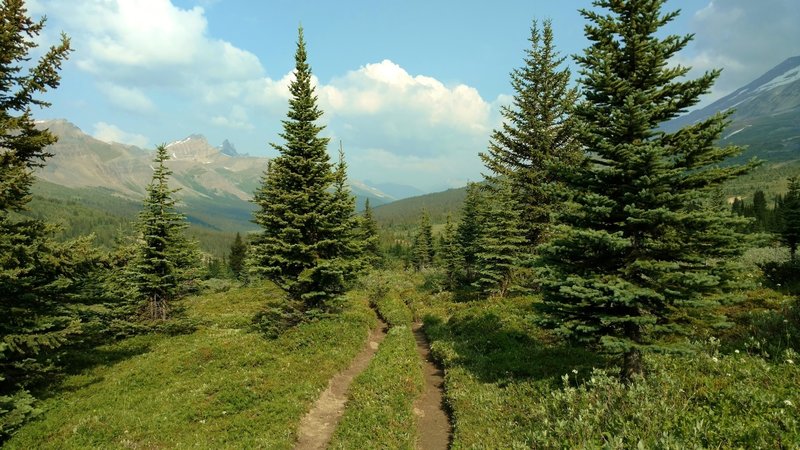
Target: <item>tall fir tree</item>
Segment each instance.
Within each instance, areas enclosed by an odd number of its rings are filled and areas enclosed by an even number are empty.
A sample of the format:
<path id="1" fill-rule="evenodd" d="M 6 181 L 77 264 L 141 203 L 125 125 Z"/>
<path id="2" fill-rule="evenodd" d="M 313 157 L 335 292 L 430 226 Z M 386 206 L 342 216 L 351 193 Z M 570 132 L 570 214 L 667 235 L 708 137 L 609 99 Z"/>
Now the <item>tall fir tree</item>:
<path id="1" fill-rule="evenodd" d="M 456 239 L 461 256 L 461 262 L 466 285 L 475 282 L 477 255 L 480 250 L 478 240 L 481 234 L 482 226 L 481 218 L 485 202 L 481 190 L 481 186 L 475 183 L 469 183 L 467 187 L 467 194 L 461 209 L 461 218 L 456 231 Z"/>
<path id="2" fill-rule="evenodd" d="M 501 182 L 496 186 L 492 186 L 492 201 L 487 204 L 481 219 L 482 227 L 477 243 L 479 250 L 476 254 L 477 279 L 473 284 L 486 296 L 504 297 L 514 285 L 514 276 L 520 264 L 526 240 L 525 233 L 526 229 L 522 227 L 520 208 L 512 191 L 510 183 Z"/>
<path id="3" fill-rule="evenodd" d="M 569 178 L 569 186 L 574 192 L 574 203 L 560 219 L 564 223 L 555 239 L 542 250 L 543 307 L 555 327 L 571 338 L 621 357 L 622 378 L 628 380 L 643 372 L 642 351 L 654 350 L 665 351 L 675 347 L 662 338 L 690 332 L 687 322 L 693 308 L 710 304 L 706 294 L 720 290 L 731 273 L 725 263 L 740 251 L 737 219 L 713 200 L 713 190 L 723 182 L 748 171 L 755 163 L 744 166 L 718 164 L 742 150 L 736 147 L 714 147 L 732 112 L 719 114 L 672 133 L 662 132 L 658 126 L 696 104 L 700 95 L 708 92 L 720 72 L 713 71 L 693 80 L 683 80 L 690 68 L 669 65 L 670 59 L 690 42 L 691 36 L 662 35 L 659 30 L 677 16 L 677 12 L 661 13 L 665 0 L 599 0 L 592 3 L 599 9 L 580 11 L 591 23 L 584 28 L 590 45 L 577 60 L 580 65 L 585 99 L 575 110 L 582 123 L 581 143 L 592 160 Z"/>
<path id="4" fill-rule="evenodd" d="M 374 216 L 368 197 L 365 202 L 365 207 L 361 217 L 360 225 L 361 235 L 361 239 L 363 243 L 363 252 L 366 264 L 370 267 L 379 267 L 383 258 L 380 246 L 378 226 Z"/>
<path id="5" fill-rule="evenodd" d="M 59 244 L 53 241 L 53 227 L 40 220 L 22 219 L 15 214 L 25 209 L 30 199 L 30 190 L 35 178 L 34 169 L 42 166 L 48 157 L 47 146 L 56 142 L 56 137 L 46 130 L 36 128 L 32 115 L 32 108 L 51 106 L 39 97 L 47 91 L 57 88 L 60 81 L 59 70 L 71 51 L 69 39 L 62 34 L 60 42 L 41 55 L 37 61 L 31 61 L 31 55 L 44 28 L 44 19 L 35 22 L 29 16 L 23 0 L 10 0 L 0 3 L 0 125 L 0 438 L 0 444 L 35 411 L 33 398 L 26 389 L 40 379 L 57 364 L 52 353 L 80 330 L 80 323 L 69 309 L 68 292 L 80 273 L 82 243 Z"/>
<path id="6" fill-rule="evenodd" d="M 235 278 L 240 279 L 244 273 L 245 267 L 245 261 L 247 250 L 247 246 L 244 242 L 239 232 L 237 232 L 235 239 L 232 245 L 231 244 L 228 260 L 228 265 L 231 272 Z"/>
<path id="7" fill-rule="evenodd" d="M 456 228 L 451 218 L 450 214 L 447 214 L 445 226 L 441 235 L 440 255 L 442 267 L 444 269 L 447 281 L 447 288 L 452 291 L 458 287 L 459 276 L 461 268 L 461 252 L 458 243 L 456 233 Z"/>
<path id="8" fill-rule="evenodd" d="M 280 135 L 285 142 L 281 145 L 271 144 L 281 154 L 271 161 L 254 198 L 258 208 L 254 215 L 254 222 L 261 226 L 262 232 L 254 238 L 249 250 L 248 259 L 251 273 L 271 279 L 294 300 L 302 300 L 308 309 L 325 307 L 327 301 L 343 292 L 345 286 L 346 270 L 342 265 L 343 251 L 348 247 L 341 242 L 342 219 L 346 214 L 333 204 L 342 206 L 341 193 L 332 192 L 336 178 L 326 150 L 330 139 L 318 136 L 324 127 L 316 123 L 324 113 L 318 108 L 302 28 L 298 32 L 294 77 L 290 85 L 289 110 Z"/>
<path id="9" fill-rule="evenodd" d="M 412 249 L 412 256 L 414 265 L 417 270 L 421 270 L 431 266 L 435 256 L 435 252 L 430 217 L 427 210 L 423 210 L 420 215 L 419 222 Z"/>
<path id="10" fill-rule="evenodd" d="M 146 188 L 146 195 L 141 212 L 139 213 L 136 228 L 140 235 L 135 257 L 129 269 L 138 298 L 146 302 L 145 316 L 153 320 L 167 318 L 170 302 L 181 293 L 184 283 L 193 277 L 192 270 L 198 268 L 199 262 L 196 245 L 185 237 L 184 233 L 188 225 L 185 216 L 177 211 L 174 195 L 178 190 L 169 188 L 169 178 L 172 172 L 165 164 L 169 157 L 165 146 L 161 145 L 157 147 L 153 162 L 155 165 L 152 179 Z"/>
<path id="11" fill-rule="evenodd" d="M 559 55 L 554 46 L 551 21 L 543 21 L 541 28 L 535 20 L 531 25 L 530 46 L 525 52 L 524 65 L 511 73 L 511 85 L 515 92 L 512 105 L 503 107 L 501 111 L 504 120 L 501 128 L 493 132 L 488 151 L 480 155 L 493 178 L 510 183 L 511 191 L 518 205 L 529 249 L 541 242 L 551 221 L 550 217 L 560 201 L 558 187 L 563 175 L 582 160 L 582 154 L 577 139 L 577 122 L 571 113 L 578 98 L 578 90 L 570 85 L 570 70 L 562 68 L 565 58 Z"/>
<path id="12" fill-rule="evenodd" d="M 795 263 L 797 249 L 800 244 L 800 177 L 795 176 L 789 179 L 788 191 L 783 199 L 780 208 L 780 214 L 781 218 L 780 225 L 780 232 L 781 240 L 789 249 L 791 263 Z"/>

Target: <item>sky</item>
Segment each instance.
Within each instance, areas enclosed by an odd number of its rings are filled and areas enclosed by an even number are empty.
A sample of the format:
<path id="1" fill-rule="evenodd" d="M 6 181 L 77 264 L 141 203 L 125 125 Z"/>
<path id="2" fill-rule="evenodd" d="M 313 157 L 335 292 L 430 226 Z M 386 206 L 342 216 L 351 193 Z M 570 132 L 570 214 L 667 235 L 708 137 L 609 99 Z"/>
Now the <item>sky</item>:
<path id="1" fill-rule="evenodd" d="M 430 193 L 480 179 L 483 168 L 478 154 L 486 149 L 491 131 L 501 124 L 500 108 L 512 100 L 508 73 L 521 65 L 532 20 L 552 20 L 556 49 L 564 56 L 579 54 L 588 45 L 583 35 L 584 21 L 577 9 L 591 7 L 590 0 L 504 0 L 496 2 L 481 0 L 391 1 L 369 0 L 28 0 L 26 4 L 34 17 L 47 16 L 46 30 L 38 39 L 42 49 L 56 42 L 61 31 L 69 35 L 74 51 L 63 67 L 61 86 L 44 97 L 53 105 L 34 114 L 39 119 L 65 118 L 98 139 L 149 148 L 202 133 L 213 146 L 227 139 L 242 153 L 260 156 L 277 156 L 269 143 L 280 143 L 281 120 L 286 116 L 298 26 L 302 25 L 324 125 L 323 135 L 332 139 L 329 151 L 333 157 L 341 140 L 352 179 L 371 182 L 406 184 Z M 667 0 L 666 9 L 683 11 L 664 32 L 694 35 L 694 41 L 675 58 L 675 62 L 692 67 L 691 76 L 722 67 L 723 73 L 702 106 L 746 84 L 789 57 L 800 55 L 800 5 L 794 0 Z M 568 57 L 567 63 L 574 72 L 578 70 Z"/>

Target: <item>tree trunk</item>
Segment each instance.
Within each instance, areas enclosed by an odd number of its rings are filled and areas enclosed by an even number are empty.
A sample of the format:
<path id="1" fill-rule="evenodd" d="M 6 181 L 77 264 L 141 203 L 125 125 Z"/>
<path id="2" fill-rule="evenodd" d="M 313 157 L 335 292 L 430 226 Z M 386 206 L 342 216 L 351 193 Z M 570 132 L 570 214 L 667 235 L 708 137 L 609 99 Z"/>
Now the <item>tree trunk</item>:
<path id="1" fill-rule="evenodd" d="M 626 383 L 626 384 L 632 382 L 635 377 L 643 375 L 643 364 L 641 351 L 637 349 L 632 349 L 623 354 L 623 362 L 621 376 L 622 381 Z"/>

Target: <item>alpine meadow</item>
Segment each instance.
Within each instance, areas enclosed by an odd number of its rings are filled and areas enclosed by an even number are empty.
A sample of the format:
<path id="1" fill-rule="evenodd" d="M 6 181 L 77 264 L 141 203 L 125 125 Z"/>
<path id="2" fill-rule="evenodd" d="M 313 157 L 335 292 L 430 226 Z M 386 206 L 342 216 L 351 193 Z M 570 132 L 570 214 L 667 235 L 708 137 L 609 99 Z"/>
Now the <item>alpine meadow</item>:
<path id="1" fill-rule="evenodd" d="M 673 448 L 800 448 L 800 34 L 800 9 L 791 1 L 592 0 L 471 5 L 460 2 L 384 4 L 352 0 L 331 4 L 147 0 L 1 0 L 0 16 L 0 445 L 10 449 L 159 448 L 372 449 Z"/>

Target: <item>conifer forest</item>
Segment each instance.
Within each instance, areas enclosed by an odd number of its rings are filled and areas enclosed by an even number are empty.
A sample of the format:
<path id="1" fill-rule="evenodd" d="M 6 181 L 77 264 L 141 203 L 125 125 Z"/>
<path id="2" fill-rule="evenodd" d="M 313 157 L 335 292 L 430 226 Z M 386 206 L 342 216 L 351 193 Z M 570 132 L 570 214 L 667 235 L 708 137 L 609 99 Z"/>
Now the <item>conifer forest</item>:
<path id="1" fill-rule="evenodd" d="M 140 164 L 150 181 L 127 187 L 137 195 L 126 197 L 96 188 L 67 188 L 53 182 L 61 132 L 40 124 L 67 84 L 61 72 L 80 51 L 70 36 L 52 28 L 30 1 L 0 1 L 0 444 L 10 449 L 151 448 L 513 449 L 530 448 L 800 448 L 800 167 L 800 155 L 774 164 L 758 143 L 733 141 L 736 106 L 682 122 L 716 86 L 723 67 L 700 72 L 677 62 L 695 36 L 671 31 L 683 13 L 669 0 L 597 0 L 580 12 L 581 24 L 565 30 L 532 9 L 516 67 L 504 67 L 511 96 L 499 109 L 498 124 L 474 156 L 483 164 L 482 177 L 456 189 L 388 202 L 355 193 L 347 140 L 331 132 L 307 27 L 270 45 L 294 48 L 293 69 L 278 131 L 264 146 L 273 155 L 256 166 L 258 178 L 246 186 L 247 201 L 191 194 L 176 145 L 157 145 Z M 558 35 L 582 31 L 586 47 L 573 56 L 557 47 Z M 238 201 L 246 206 L 247 217 L 225 220 Z M 766 125 L 754 121 L 743 135 Z"/>

